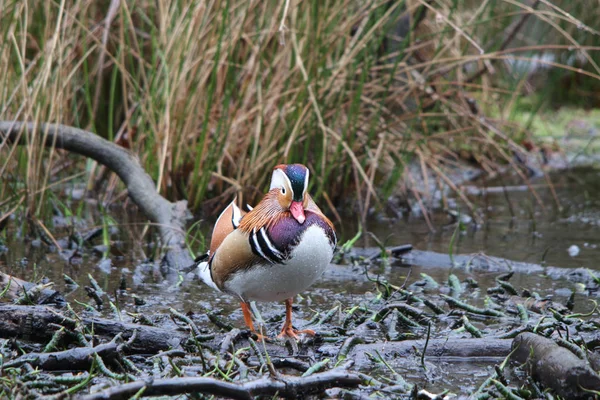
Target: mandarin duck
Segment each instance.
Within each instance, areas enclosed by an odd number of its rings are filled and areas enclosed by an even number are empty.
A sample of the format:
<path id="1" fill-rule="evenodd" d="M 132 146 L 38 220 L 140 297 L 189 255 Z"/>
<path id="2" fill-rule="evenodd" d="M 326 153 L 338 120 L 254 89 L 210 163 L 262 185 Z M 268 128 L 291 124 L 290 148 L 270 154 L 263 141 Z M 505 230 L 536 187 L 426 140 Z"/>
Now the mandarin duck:
<path id="1" fill-rule="evenodd" d="M 261 339 L 265 338 L 255 330 L 249 305 L 249 301 L 272 302 L 285 300 L 286 316 L 280 337 L 298 339 L 298 334 L 315 335 L 313 330 L 296 330 L 292 325 L 292 304 L 294 296 L 305 290 L 319 278 L 332 259 L 337 239 L 333 224 L 322 212 L 307 192 L 310 171 L 302 164 L 277 165 L 273 170 L 269 191 L 259 203 L 246 214 L 235 203 L 235 199 L 226 207 L 217 220 L 214 227 L 209 251 L 198 263 L 198 276 L 209 286 L 219 291 L 233 295 L 239 299 L 245 322 L 249 329 Z"/>

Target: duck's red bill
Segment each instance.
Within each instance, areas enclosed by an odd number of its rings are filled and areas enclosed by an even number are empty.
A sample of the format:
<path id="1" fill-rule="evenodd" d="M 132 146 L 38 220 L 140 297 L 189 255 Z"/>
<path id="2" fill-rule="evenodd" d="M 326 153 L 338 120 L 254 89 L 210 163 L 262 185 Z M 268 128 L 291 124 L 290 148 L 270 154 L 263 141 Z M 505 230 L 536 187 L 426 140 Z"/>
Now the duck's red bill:
<path id="1" fill-rule="evenodd" d="M 303 224 L 306 218 L 305 219 L 304 209 L 302 203 L 303 202 L 296 201 L 292 201 L 290 208 L 290 212 L 291 212 L 293 217 L 301 224 Z"/>

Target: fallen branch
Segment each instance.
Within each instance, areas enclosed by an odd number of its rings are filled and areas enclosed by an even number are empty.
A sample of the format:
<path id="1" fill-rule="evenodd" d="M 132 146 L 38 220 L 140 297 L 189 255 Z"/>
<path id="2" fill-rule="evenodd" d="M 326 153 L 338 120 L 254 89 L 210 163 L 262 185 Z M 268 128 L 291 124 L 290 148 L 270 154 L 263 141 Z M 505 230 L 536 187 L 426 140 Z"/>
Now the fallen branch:
<path id="1" fill-rule="evenodd" d="M 563 268 L 510 260 L 505 258 L 488 256 L 484 254 L 460 255 L 453 255 L 452 259 L 448 254 L 437 253 L 429 251 L 411 250 L 400 257 L 402 264 L 407 265 L 413 265 L 428 268 L 467 268 L 472 271 L 495 272 L 506 272 L 513 271 L 517 273 L 543 275 L 553 279 L 566 279 L 573 282 L 578 282 L 586 284 L 591 283 L 594 279 L 586 268 Z M 365 253 L 371 254 L 374 250 L 365 250 Z"/>
<path id="2" fill-rule="evenodd" d="M 54 371 L 67 369 L 71 371 L 78 370 L 89 370 L 93 363 L 94 355 L 97 354 L 106 361 L 110 361 L 116 358 L 118 345 L 114 342 L 110 342 L 93 347 L 79 347 L 63 351 L 48 353 L 30 353 L 23 355 L 16 359 L 2 365 L 2 368 L 17 367 L 27 363 L 34 367 L 47 371 Z"/>
<path id="3" fill-rule="evenodd" d="M 157 225 L 163 245 L 166 246 L 165 263 L 175 271 L 180 271 L 190 266 L 193 261 L 185 246 L 185 224 L 190 215 L 186 201 L 170 202 L 157 193 L 155 183 L 140 164 L 139 160 L 129 151 L 93 133 L 66 125 L 10 121 L 0 121 L 0 140 L 21 144 L 30 143 L 37 137 L 43 138 L 43 145 L 47 147 L 54 147 L 76 153 L 95 160 L 116 173 L 126 186 L 130 197 L 149 220 Z"/>
<path id="4" fill-rule="evenodd" d="M 560 346 L 552 340 L 532 333 L 522 333 L 515 338 L 513 342 L 514 353 L 512 354 L 511 359 L 521 364 L 526 363 L 527 369 L 532 377 L 546 387 L 554 390 L 558 396 L 571 399 L 590 397 L 590 391 L 600 391 L 600 376 L 583 360 L 566 348 Z"/>
<path id="5" fill-rule="evenodd" d="M 84 327 L 96 336 L 111 341 L 117 334 L 122 333 L 124 340 L 129 339 L 135 332 L 136 336 L 131 344 L 127 346 L 126 353 L 132 353 L 153 354 L 176 347 L 190 337 L 187 333 L 175 330 L 122 322 L 101 318 L 82 317 L 80 320 Z M 19 338 L 41 342 L 49 340 L 53 334 L 52 330 L 47 328 L 49 324 L 70 325 L 68 321 L 63 315 L 51 308 L 43 306 L 23 306 L 7 304 L 1 304 L 0 309 L 0 338 Z M 69 326 L 70 330 L 76 327 Z"/>
<path id="6" fill-rule="evenodd" d="M 304 395 L 318 393 L 327 388 L 336 387 L 357 387 L 362 381 L 358 375 L 342 371 L 334 370 L 303 377 L 288 376 L 282 375 L 276 379 L 270 378 L 264 378 L 239 384 L 225 382 L 211 378 L 185 377 L 131 382 L 127 384 L 113 387 L 104 391 L 83 396 L 81 400 L 112 400 L 127 399 L 144 389 L 143 396 L 152 396 L 179 395 L 193 393 L 211 394 L 220 397 L 248 400 L 258 396 L 275 396 L 286 398 L 297 398 L 299 394 Z"/>
<path id="7" fill-rule="evenodd" d="M 461 339 L 449 338 L 447 339 L 430 339 L 426 347 L 425 344 L 426 340 L 407 340 L 395 342 L 376 343 L 368 344 L 359 344 L 354 347 L 347 358 L 355 361 L 355 368 L 360 369 L 368 368 L 372 364 L 370 359 L 367 354 L 376 354 L 378 351 L 385 359 L 390 360 L 420 355 L 423 350 L 426 357 L 434 357 L 438 362 L 440 359 L 449 360 L 460 358 L 477 358 L 481 359 L 498 358 L 500 359 L 505 357 L 510 353 L 511 345 L 511 339 L 471 338 Z"/>

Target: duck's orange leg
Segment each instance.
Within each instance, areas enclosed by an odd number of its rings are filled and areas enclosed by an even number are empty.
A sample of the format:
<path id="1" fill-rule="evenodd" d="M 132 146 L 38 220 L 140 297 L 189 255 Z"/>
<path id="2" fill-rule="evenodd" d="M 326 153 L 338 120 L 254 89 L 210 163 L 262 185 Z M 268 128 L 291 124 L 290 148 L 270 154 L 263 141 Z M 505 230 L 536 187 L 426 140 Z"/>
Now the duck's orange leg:
<path id="1" fill-rule="evenodd" d="M 299 339 L 298 334 L 307 334 L 311 336 L 316 335 L 314 331 L 309 329 L 301 330 L 297 330 L 293 328 L 292 321 L 292 307 L 293 299 L 291 298 L 286 300 L 285 305 L 286 303 L 286 317 L 284 325 L 281 332 L 277 337 L 282 338 L 288 337 L 297 340 Z"/>
<path id="2" fill-rule="evenodd" d="M 258 341 L 261 341 L 267 339 L 266 336 L 263 335 L 257 332 L 254 326 L 251 313 L 249 304 L 245 302 L 240 302 L 240 304 L 243 314 L 245 323 L 252 333 L 256 335 L 258 337 Z"/>

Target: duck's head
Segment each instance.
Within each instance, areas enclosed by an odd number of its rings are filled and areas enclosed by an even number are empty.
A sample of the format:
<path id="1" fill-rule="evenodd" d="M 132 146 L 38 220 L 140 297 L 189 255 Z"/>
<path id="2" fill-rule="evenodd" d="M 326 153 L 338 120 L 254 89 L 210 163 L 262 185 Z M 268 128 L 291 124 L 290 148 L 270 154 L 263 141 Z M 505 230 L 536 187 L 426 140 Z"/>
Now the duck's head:
<path id="1" fill-rule="evenodd" d="M 309 176 L 309 171 L 307 167 L 301 164 L 283 164 L 275 166 L 271 179 L 270 190 L 274 189 L 278 190 L 277 199 L 283 210 L 289 210 L 294 218 L 302 225 L 305 220 L 305 215 L 304 210 L 308 203 L 307 191 Z"/>

